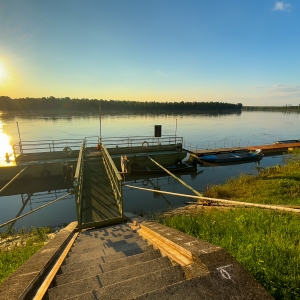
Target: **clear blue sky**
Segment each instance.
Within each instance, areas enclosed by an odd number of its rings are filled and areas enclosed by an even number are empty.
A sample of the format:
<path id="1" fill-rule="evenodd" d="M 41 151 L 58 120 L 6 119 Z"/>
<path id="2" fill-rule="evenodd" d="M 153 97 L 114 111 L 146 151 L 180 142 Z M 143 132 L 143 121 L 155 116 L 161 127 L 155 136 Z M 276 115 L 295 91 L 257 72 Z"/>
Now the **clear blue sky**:
<path id="1" fill-rule="evenodd" d="M 0 95 L 6 95 L 12 98 L 53 96 L 58 97 L 147 101 L 218 101 L 251 105 L 300 105 L 300 0 L 285 1 L 255 0 L 248 1 L 236 0 L 185 0 L 0 0 Z"/>

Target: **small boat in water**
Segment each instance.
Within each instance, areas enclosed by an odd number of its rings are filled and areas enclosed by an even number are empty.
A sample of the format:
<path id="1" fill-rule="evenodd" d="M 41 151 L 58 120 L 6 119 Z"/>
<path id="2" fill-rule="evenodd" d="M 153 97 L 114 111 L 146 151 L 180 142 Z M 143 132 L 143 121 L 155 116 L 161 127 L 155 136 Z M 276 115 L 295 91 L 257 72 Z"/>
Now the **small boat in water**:
<path id="1" fill-rule="evenodd" d="M 202 160 L 202 162 L 221 163 L 233 163 L 247 161 L 251 161 L 260 160 L 263 156 L 261 149 L 258 149 L 254 151 L 249 151 L 247 150 L 243 151 L 227 152 L 223 152 L 206 154 L 202 154 L 198 155 L 198 156 L 200 160 L 200 164 Z"/>
<path id="2" fill-rule="evenodd" d="M 277 141 L 273 143 L 275 144 L 286 144 L 295 143 L 299 143 L 300 141 L 300 139 L 296 140 L 287 140 Z"/>
<path id="3" fill-rule="evenodd" d="M 179 172 L 183 172 L 196 171 L 197 169 L 197 165 L 195 164 L 191 164 L 183 162 L 182 163 L 169 165 L 162 165 L 164 168 L 173 173 Z M 130 168 L 129 173 L 134 174 L 139 174 L 158 173 L 167 173 L 163 169 L 157 166 L 150 167 L 148 166 L 137 166 L 133 164 Z"/>

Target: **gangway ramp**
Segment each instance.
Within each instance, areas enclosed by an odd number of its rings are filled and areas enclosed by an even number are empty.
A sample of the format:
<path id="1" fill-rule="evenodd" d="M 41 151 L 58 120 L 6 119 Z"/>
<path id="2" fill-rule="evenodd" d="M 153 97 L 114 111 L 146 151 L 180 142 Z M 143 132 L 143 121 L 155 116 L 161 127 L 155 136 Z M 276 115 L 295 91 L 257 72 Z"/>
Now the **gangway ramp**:
<path id="1" fill-rule="evenodd" d="M 100 158 L 94 158 L 86 159 L 84 163 L 83 189 L 82 206 L 82 222 L 87 225 L 95 225 L 96 222 L 99 225 L 107 225 L 110 223 L 117 223 L 123 221 L 122 214 L 119 210 L 119 208 L 115 199 L 115 194 L 111 184 L 111 182 L 104 165 L 103 158 L 99 157 Z"/>
<path id="2" fill-rule="evenodd" d="M 104 145 L 102 145 L 101 152 L 95 157 L 86 155 L 86 145 L 83 143 L 80 150 L 75 174 L 73 184 L 76 195 L 75 195 L 78 229 L 83 229 L 97 227 L 101 227 L 121 223 L 124 221 L 122 184 L 122 179 Z"/>

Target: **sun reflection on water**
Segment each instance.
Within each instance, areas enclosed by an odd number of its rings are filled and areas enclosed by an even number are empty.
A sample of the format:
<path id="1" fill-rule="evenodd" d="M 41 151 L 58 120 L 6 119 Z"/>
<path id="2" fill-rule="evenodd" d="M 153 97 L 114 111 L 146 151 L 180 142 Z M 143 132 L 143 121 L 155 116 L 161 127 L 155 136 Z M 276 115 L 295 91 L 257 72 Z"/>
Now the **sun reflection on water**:
<path id="1" fill-rule="evenodd" d="M 2 124 L 0 119 L 0 165 L 4 166 L 2 165 L 14 164 L 13 148 L 12 147 L 11 141 L 11 137 L 5 133 L 3 131 L 3 122 Z"/>

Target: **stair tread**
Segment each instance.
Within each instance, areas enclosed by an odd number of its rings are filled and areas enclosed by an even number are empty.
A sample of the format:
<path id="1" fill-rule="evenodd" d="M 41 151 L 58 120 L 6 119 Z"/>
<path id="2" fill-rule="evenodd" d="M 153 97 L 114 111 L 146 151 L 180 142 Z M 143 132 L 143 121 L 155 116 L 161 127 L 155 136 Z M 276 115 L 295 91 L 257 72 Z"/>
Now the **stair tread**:
<path id="1" fill-rule="evenodd" d="M 99 273 L 92 276 L 81 279 L 52 288 L 48 291 L 49 299 L 62 299 L 65 294 L 80 294 L 112 285 L 117 284 L 122 285 L 122 282 L 131 279 L 136 278 L 145 274 L 146 273 L 150 274 L 150 273 L 167 268 L 170 268 L 171 266 L 170 260 L 166 257 L 161 257 L 154 260 L 143 262 L 138 264 L 117 269 L 109 272 L 103 273 Z M 99 268 L 97 272 L 102 272 Z"/>
<path id="2" fill-rule="evenodd" d="M 109 239 L 114 240 L 112 239 L 126 238 L 124 239 L 136 236 L 139 236 L 138 233 L 137 233 L 133 231 L 125 231 L 127 232 L 122 232 L 115 234 L 98 235 L 86 236 L 82 237 L 80 236 L 76 239 L 76 243 L 88 242 L 93 241 L 100 240 L 105 241 Z"/>
<path id="3" fill-rule="evenodd" d="M 94 274 L 98 274 L 102 273 L 109 272 L 116 269 L 130 266 L 144 262 L 156 259 L 161 257 L 161 254 L 159 250 L 154 250 L 127 257 L 118 259 L 104 263 L 99 263 L 99 261 L 95 264 L 90 264 L 90 261 L 79 269 L 68 272 L 63 273 L 56 276 L 56 284 L 58 285 L 63 284 L 69 281 L 73 280 L 74 281 L 86 277 L 93 276 Z"/>
<path id="4" fill-rule="evenodd" d="M 260 300 L 270 300 L 274 298 L 262 287 L 257 283 L 254 289 L 252 284 L 248 284 L 248 281 L 245 282 L 243 288 L 239 288 L 241 283 L 233 280 L 229 280 L 221 276 L 219 272 L 214 272 L 214 273 L 203 276 L 177 282 L 165 287 L 142 294 L 131 299 L 138 300 L 154 300 L 158 299 L 171 300 L 183 300 L 181 299 L 190 300 L 198 299 L 205 300 L 223 300 L 232 299 L 247 300 L 251 299 Z"/>
<path id="5" fill-rule="evenodd" d="M 102 237 L 111 236 L 109 235 L 113 236 L 117 237 L 117 236 L 125 234 L 129 232 L 136 232 L 130 228 L 127 224 L 119 224 L 117 225 L 113 225 L 103 228 L 98 228 L 85 231 L 80 233 L 79 237 L 78 238 L 93 237 L 97 237 L 104 236 Z"/>
<path id="6" fill-rule="evenodd" d="M 88 259 L 77 262 L 62 265 L 60 269 L 61 273 L 70 272 L 75 270 L 84 268 L 86 265 L 99 263 L 103 263 L 116 260 L 122 258 L 130 257 L 131 256 L 142 253 L 150 251 L 153 251 L 153 247 L 148 245 L 148 246 L 141 247 L 124 251 L 116 253 L 110 255 L 106 255 L 93 258 L 88 258 Z"/>
<path id="7" fill-rule="evenodd" d="M 92 251 L 81 253 L 74 254 L 71 256 L 65 259 L 65 263 L 67 264 L 81 261 L 102 256 L 109 255 L 116 253 L 121 252 L 132 249 L 140 248 L 148 245 L 146 241 L 142 240 L 143 241 L 137 241 L 133 243 L 126 244 L 108 248 L 105 249 L 101 247 Z"/>
<path id="8" fill-rule="evenodd" d="M 65 295 L 65 298 L 59 298 L 62 299 L 72 299 L 76 300 L 95 299 L 123 299 L 121 300 L 131 299 L 137 296 L 180 281 L 183 281 L 185 278 L 184 274 L 180 266 L 171 266 L 173 267 L 166 268 L 137 277 L 126 280 L 119 283 L 114 284 L 93 290 L 89 292 L 76 295 L 71 294 Z"/>
<path id="9" fill-rule="evenodd" d="M 117 239 L 109 239 L 104 241 L 100 240 L 90 241 L 86 242 L 82 242 L 82 244 L 79 244 L 75 243 L 71 249 L 68 257 L 70 257 L 75 254 L 88 251 L 91 249 L 102 247 L 106 248 L 118 246 L 116 245 L 123 245 L 135 242 L 136 241 L 143 241 L 143 239 L 139 236 L 134 236 L 132 237 L 124 238 L 122 239 L 121 237 Z"/>

